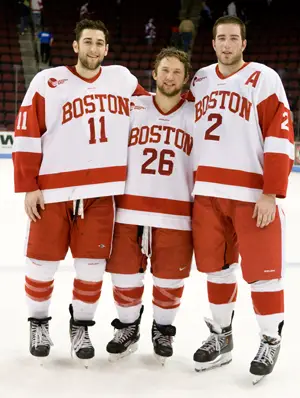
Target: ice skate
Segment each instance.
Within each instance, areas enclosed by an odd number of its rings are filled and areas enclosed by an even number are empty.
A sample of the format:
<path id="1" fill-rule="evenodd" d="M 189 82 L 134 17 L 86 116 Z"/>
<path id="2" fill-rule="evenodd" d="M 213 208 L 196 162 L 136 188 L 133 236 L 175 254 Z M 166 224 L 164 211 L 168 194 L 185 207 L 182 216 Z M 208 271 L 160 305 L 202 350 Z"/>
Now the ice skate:
<path id="1" fill-rule="evenodd" d="M 171 325 L 160 325 L 153 321 L 152 330 L 152 339 L 155 357 L 159 363 L 163 366 L 165 365 L 167 359 L 173 355 L 173 349 L 172 345 L 173 341 L 173 338 L 176 334 L 176 328 Z"/>
<path id="2" fill-rule="evenodd" d="M 123 323 L 118 319 L 114 319 L 111 324 L 115 330 L 114 338 L 108 343 L 106 349 L 109 354 L 109 362 L 115 362 L 135 352 L 138 348 L 138 342 L 140 338 L 140 326 L 141 318 L 144 308 L 142 305 L 140 312 L 140 316 L 134 323 Z"/>
<path id="3" fill-rule="evenodd" d="M 76 356 L 84 366 L 86 368 L 88 368 L 90 361 L 95 355 L 95 351 L 90 339 L 89 335 L 88 328 L 95 325 L 95 321 L 90 320 L 84 321 L 86 320 L 75 320 L 73 316 L 73 308 L 71 304 L 69 309 L 71 316 L 69 328 L 70 337 L 71 341 L 71 356 L 74 352 Z"/>
<path id="4" fill-rule="evenodd" d="M 53 343 L 50 337 L 49 332 L 49 322 L 52 318 L 50 317 L 39 319 L 32 317 L 28 318 L 28 320 L 30 323 L 30 341 L 29 348 L 32 355 L 38 359 L 40 364 L 43 365 L 45 361 L 45 358 L 49 356 L 51 346 L 53 346 Z"/>
<path id="5" fill-rule="evenodd" d="M 195 362 L 195 370 L 199 372 L 211 369 L 225 365 L 232 361 L 232 357 L 231 352 L 233 348 L 232 327 L 231 325 L 227 327 L 222 328 L 217 324 L 213 321 L 206 318 L 205 317 L 205 321 L 211 333 L 207 340 L 203 342 L 202 346 L 196 351 L 193 358 Z"/>
<path id="6" fill-rule="evenodd" d="M 253 377 L 252 381 L 254 385 L 258 383 L 266 376 L 272 372 L 275 365 L 277 361 L 280 349 L 281 343 L 280 338 L 274 338 L 264 335 L 263 334 L 260 344 L 259 349 L 255 357 L 251 363 L 250 368 L 250 372 Z"/>

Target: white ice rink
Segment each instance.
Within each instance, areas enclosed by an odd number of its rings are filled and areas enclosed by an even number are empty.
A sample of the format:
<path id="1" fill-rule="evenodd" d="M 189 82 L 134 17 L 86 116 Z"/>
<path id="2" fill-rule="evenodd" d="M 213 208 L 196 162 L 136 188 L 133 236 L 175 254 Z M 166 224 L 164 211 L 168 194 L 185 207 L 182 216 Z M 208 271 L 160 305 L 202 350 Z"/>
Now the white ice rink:
<path id="1" fill-rule="evenodd" d="M 116 315 L 113 302 L 109 276 L 105 275 L 103 291 L 96 318 L 96 324 L 91 330 L 91 335 L 96 351 L 96 358 L 87 371 L 70 358 L 70 347 L 68 333 L 68 306 L 71 296 L 73 275 L 72 260 L 69 256 L 62 264 L 56 278 L 51 309 L 52 320 L 50 326 L 51 336 L 54 343 L 48 363 L 42 368 L 28 352 L 29 328 L 24 296 L 23 241 L 27 221 L 23 209 L 23 195 L 13 194 L 13 172 L 11 159 L 2 159 L 0 163 L 0 307 L 0 398 L 49 398 L 129 397 L 174 398 L 221 398 L 276 397 L 297 398 L 300 394 L 299 354 L 300 300 L 300 173 L 293 173 L 290 179 L 288 197 L 283 203 L 287 218 L 286 255 L 287 264 L 285 285 L 286 291 L 286 316 L 281 354 L 273 374 L 256 386 L 252 386 L 248 371 L 250 362 L 258 349 L 259 340 L 258 331 L 250 300 L 250 291 L 241 279 L 233 327 L 235 348 L 232 363 L 223 368 L 200 374 L 194 371 L 192 356 L 194 352 L 209 334 L 202 317 L 209 314 L 206 298 L 205 278 L 194 270 L 186 285 L 181 309 L 176 320 L 177 334 L 174 344 L 174 356 L 163 369 L 153 358 L 150 330 L 152 320 L 151 299 L 151 277 L 147 275 L 148 283 L 145 290 L 145 311 L 142 321 L 140 346 L 138 351 L 130 357 L 116 364 L 109 364 L 105 348 L 114 333 L 110 323 Z"/>

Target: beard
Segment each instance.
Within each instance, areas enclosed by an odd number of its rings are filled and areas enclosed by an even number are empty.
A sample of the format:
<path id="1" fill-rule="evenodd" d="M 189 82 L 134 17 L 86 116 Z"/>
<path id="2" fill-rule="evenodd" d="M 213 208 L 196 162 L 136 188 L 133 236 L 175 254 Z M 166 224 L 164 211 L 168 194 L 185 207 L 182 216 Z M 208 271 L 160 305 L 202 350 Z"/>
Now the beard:
<path id="1" fill-rule="evenodd" d="M 103 60 L 103 59 L 99 58 L 96 63 L 96 61 L 93 59 L 87 57 L 89 56 L 85 56 L 79 55 L 78 58 L 81 64 L 84 68 L 92 71 L 98 69 L 101 64 Z"/>
<path id="2" fill-rule="evenodd" d="M 240 63 L 242 59 L 242 54 L 237 55 L 232 57 L 227 57 L 223 54 L 222 54 L 218 57 L 218 61 L 222 64 L 228 66 L 235 65 Z"/>
<path id="3" fill-rule="evenodd" d="M 159 85 L 157 82 L 157 88 L 161 93 L 167 97 L 173 97 L 177 95 L 182 91 L 182 87 L 178 88 L 175 88 L 171 91 L 166 91 L 163 85 Z"/>

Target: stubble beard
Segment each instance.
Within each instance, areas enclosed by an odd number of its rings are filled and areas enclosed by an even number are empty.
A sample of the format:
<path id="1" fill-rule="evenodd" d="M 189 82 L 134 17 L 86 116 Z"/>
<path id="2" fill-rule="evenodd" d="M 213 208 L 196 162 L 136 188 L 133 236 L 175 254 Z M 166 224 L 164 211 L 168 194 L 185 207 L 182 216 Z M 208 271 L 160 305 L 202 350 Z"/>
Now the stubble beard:
<path id="1" fill-rule="evenodd" d="M 166 91 L 163 87 L 163 85 L 157 85 L 157 89 L 159 90 L 161 94 L 165 95 L 165 96 L 170 98 L 175 96 L 179 94 L 182 90 L 182 88 L 176 89 L 174 89 L 174 90 L 170 92 Z"/>
<path id="2" fill-rule="evenodd" d="M 98 69 L 101 64 L 103 60 L 104 59 L 100 59 L 96 62 L 98 63 L 93 64 L 88 60 L 87 56 L 83 57 L 84 56 L 79 56 L 79 60 L 82 66 L 83 67 L 88 70 L 93 71 L 97 69 Z"/>
<path id="3" fill-rule="evenodd" d="M 227 59 L 223 56 L 218 59 L 218 61 L 222 64 L 226 66 L 232 66 L 237 65 L 241 62 L 243 57 L 242 54 L 241 54 L 229 59 Z"/>

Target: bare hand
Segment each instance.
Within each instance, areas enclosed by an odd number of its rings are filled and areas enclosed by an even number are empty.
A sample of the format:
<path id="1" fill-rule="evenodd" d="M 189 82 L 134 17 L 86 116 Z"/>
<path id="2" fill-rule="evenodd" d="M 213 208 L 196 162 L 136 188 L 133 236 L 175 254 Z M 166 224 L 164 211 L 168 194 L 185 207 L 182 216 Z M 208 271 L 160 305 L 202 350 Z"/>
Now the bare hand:
<path id="1" fill-rule="evenodd" d="M 256 218 L 257 216 L 257 221 L 256 226 L 260 228 L 263 228 L 270 224 L 270 223 L 274 221 L 276 213 L 276 202 L 275 195 L 270 195 L 262 194 L 260 198 L 255 205 L 255 206 L 252 218 Z"/>
<path id="2" fill-rule="evenodd" d="M 25 209 L 26 213 L 30 219 L 31 220 L 35 222 L 37 221 L 37 218 L 41 220 L 41 217 L 38 211 L 38 205 L 40 205 L 41 209 L 45 210 L 43 194 L 40 190 L 36 190 L 36 191 L 26 193 L 25 200 Z"/>

